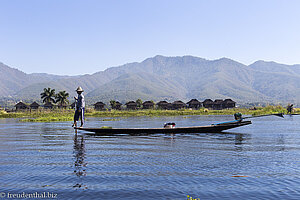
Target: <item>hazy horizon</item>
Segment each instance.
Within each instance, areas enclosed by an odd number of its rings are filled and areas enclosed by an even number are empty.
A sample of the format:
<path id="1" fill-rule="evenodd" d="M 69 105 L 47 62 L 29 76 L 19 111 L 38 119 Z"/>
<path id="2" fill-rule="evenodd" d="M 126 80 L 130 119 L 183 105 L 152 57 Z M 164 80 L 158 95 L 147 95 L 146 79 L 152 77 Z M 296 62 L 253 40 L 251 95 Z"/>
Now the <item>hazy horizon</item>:
<path id="1" fill-rule="evenodd" d="M 189 56 L 207 60 L 209 61 L 213 61 L 223 59 L 221 58 L 229 59 L 242 64 L 248 66 L 258 61 L 269 62 L 274 62 L 280 64 L 293 66 L 291 65 L 300 65 L 299 63 L 289 64 L 276 62 L 271 60 L 257 60 L 252 62 L 248 65 L 237 60 L 231 59 L 233 58 L 222 57 L 214 59 L 207 59 L 207 58 L 190 55 L 176 56 L 169 56 L 159 55 L 155 55 L 155 56 L 144 58 L 143 60 L 139 61 L 128 62 L 117 66 L 109 66 L 106 68 L 102 70 L 97 71 L 90 73 L 86 73 L 82 72 L 81 74 L 57 74 L 53 73 L 41 72 L 37 71 L 29 73 L 22 70 L 16 66 L 11 66 L 7 64 L 0 61 L 0 63 L 1 63 L 8 66 L 9 67 L 19 70 L 27 74 L 44 74 L 62 76 L 76 76 L 87 75 L 91 75 L 95 73 L 102 72 L 110 68 L 123 66 L 124 65 L 132 63 L 141 63 L 146 60 L 150 58 L 153 58 L 157 56 L 169 57 L 171 58 Z"/>

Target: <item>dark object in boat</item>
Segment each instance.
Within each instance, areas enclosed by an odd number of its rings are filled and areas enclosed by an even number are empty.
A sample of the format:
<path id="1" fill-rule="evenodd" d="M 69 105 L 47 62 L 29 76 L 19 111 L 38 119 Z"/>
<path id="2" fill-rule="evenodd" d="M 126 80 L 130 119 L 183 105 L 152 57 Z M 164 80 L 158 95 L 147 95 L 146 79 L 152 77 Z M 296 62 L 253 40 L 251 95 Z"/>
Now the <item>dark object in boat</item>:
<path id="1" fill-rule="evenodd" d="M 217 133 L 226 130 L 242 126 L 251 124 L 251 121 L 244 121 L 237 120 L 233 121 L 227 122 L 222 123 L 214 124 L 207 126 L 184 127 L 170 128 L 113 128 L 109 129 L 97 128 L 84 128 L 86 127 L 79 128 L 81 127 L 75 128 L 75 129 L 87 131 L 96 133 L 94 134 L 97 135 L 102 135 L 123 134 L 127 134 L 131 135 L 142 134 L 146 134 L 167 133 Z"/>
<path id="2" fill-rule="evenodd" d="M 235 113 L 234 116 L 235 120 L 242 120 L 242 114 L 238 112 L 239 113 Z"/>
<path id="3" fill-rule="evenodd" d="M 164 128 L 175 128 L 175 125 L 177 125 L 173 122 L 169 122 L 164 124 Z"/>

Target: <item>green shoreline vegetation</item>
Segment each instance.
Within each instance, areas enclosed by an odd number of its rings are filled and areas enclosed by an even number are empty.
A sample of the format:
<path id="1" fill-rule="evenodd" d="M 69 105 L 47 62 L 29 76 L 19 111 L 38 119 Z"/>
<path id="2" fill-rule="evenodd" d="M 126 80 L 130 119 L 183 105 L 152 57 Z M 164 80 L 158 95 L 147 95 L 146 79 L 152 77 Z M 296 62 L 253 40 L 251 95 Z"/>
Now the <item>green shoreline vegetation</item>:
<path id="1" fill-rule="evenodd" d="M 268 106 L 264 107 L 257 107 L 256 109 L 238 108 L 219 110 L 211 110 L 203 108 L 196 110 L 185 109 L 179 110 L 158 110 L 154 109 L 144 110 L 120 110 L 100 111 L 96 111 L 92 109 L 87 109 L 85 116 L 88 117 L 104 117 L 103 121 L 116 121 L 118 117 L 131 117 L 146 116 L 150 117 L 173 116 L 196 115 L 232 115 L 235 113 L 239 112 L 245 115 L 250 115 L 254 116 L 267 114 L 282 113 L 287 113 L 286 107 L 278 106 Z M 23 122 L 44 122 L 67 121 L 73 121 L 74 110 L 70 109 L 56 109 L 54 110 L 43 110 L 19 112 L 15 112 L 7 113 L 3 111 L 0 111 L 0 118 L 17 118 Z M 300 108 L 295 108 L 293 113 L 300 113 Z"/>

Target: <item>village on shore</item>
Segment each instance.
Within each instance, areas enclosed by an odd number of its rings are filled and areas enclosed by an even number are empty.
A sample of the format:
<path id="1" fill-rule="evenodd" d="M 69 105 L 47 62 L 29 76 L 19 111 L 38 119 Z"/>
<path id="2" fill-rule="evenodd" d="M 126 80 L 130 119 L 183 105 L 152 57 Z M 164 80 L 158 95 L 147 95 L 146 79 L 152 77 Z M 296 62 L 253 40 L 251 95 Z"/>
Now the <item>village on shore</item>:
<path id="1" fill-rule="evenodd" d="M 286 112 L 286 109 L 280 105 L 270 105 L 259 107 L 254 106 L 250 108 L 241 107 L 237 107 L 236 102 L 229 98 L 227 99 L 205 99 L 203 102 L 196 99 L 192 99 L 186 103 L 180 100 L 169 102 L 165 100 L 157 102 L 151 101 L 142 101 L 140 98 L 135 101 L 128 101 L 125 103 L 114 100 L 111 100 L 106 104 L 100 101 L 93 104 L 87 104 L 85 113 L 87 117 L 103 117 L 107 120 L 116 120 L 115 117 L 121 117 L 154 116 L 158 117 L 163 116 L 194 115 L 232 115 L 238 112 L 247 115 L 258 115 L 274 113 L 282 113 Z M 0 118 L 22 118 L 21 121 L 26 122 L 41 122 L 64 121 L 72 121 L 74 116 L 75 101 L 70 104 L 68 99 L 69 95 L 66 91 L 61 91 L 55 94 L 55 89 L 45 88 L 43 93 L 41 93 L 41 99 L 44 104 L 40 104 L 35 101 L 31 103 L 20 101 L 14 105 L 15 108 L 10 110 L 2 109 Z"/>
<path id="2" fill-rule="evenodd" d="M 217 99 L 215 100 L 207 99 L 202 102 L 196 99 L 192 99 L 186 103 L 180 100 L 170 103 L 166 101 L 161 101 L 157 103 L 153 101 L 147 101 L 143 102 L 139 99 L 135 101 L 129 101 L 123 105 L 118 101 L 111 100 L 109 105 L 104 104 L 106 103 L 101 102 L 97 102 L 91 106 L 93 106 L 94 110 L 99 111 L 106 111 L 111 109 L 116 110 L 128 110 L 151 109 L 171 110 L 190 109 L 196 109 L 205 108 L 214 110 L 218 110 L 234 108 L 236 107 L 236 102 L 231 99 Z M 69 105 L 66 103 L 57 105 L 49 101 L 42 105 L 35 102 L 28 104 L 21 101 L 15 105 L 15 111 L 22 111 L 35 110 L 44 109 L 49 110 L 57 108 L 62 109 L 74 109 L 75 105 L 75 102 Z"/>

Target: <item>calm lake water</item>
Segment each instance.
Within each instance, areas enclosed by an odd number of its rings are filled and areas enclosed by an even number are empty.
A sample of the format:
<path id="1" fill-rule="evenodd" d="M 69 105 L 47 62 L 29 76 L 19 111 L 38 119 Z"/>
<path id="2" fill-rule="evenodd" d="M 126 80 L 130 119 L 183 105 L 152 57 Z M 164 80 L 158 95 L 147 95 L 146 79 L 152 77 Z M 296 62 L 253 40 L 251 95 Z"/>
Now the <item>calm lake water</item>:
<path id="1" fill-rule="evenodd" d="M 82 131 L 75 135 L 70 122 L 44 123 L 23 123 L 13 119 L 0 119 L 0 195 L 31 193 L 44 193 L 57 194 L 57 199 L 187 199 L 187 195 L 195 199 L 300 199 L 300 116 L 286 116 L 285 119 L 273 116 L 268 117 L 252 119 L 252 125 L 237 128 L 230 130 L 225 134 L 178 134 L 174 136 L 161 134 L 156 134 L 145 136 L 127 136 L 129 135 L 100 137 L 88 136 Z M 122 118 L 118 121 L 100 121 L 104 118 L 89 118 L 85 127 L 99 127 L 103 126 L 124 127 L 162 127 L 164 122 L 174 122 L 179 126 L 185 126 L 208 125 L 213 123 L 232 120 L 232 116 L 182 116 L 178 117 L 149 118 L 145 117 L 129 118 Z"/>

